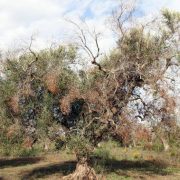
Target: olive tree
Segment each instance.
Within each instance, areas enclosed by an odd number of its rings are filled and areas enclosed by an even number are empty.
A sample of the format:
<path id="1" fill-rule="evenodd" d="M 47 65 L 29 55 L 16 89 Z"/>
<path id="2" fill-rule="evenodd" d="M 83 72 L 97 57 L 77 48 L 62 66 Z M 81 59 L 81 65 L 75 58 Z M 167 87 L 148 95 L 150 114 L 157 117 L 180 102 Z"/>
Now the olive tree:
<path id="1" fill-rule="evenodd" d="M 100 54 L 100 50 L 98 42 L 98 34 L 96 33 L 90 34 L 94 41 L 97 52 L 94 54 L 87 42 L 86 33 L 81 27 L 74 23 L 79 31 L 80 45 L 88 54 L 90 58 L 90 62 L 95 66 L 94 69 L 86 73 L 86 86 L 80 94 L 81 98 L 85 100 L 83 114 L 81 115 L 77 125 L 67 133 L 69 147 L 76 153 L 78 161 L 76 171 L 72 174 L 66 177 L 68 179 L 81 179 L 85 178 L 92 179 L 98 179 L 94 171 L 88 164 L 90 155 L 99 142 L 111 136 L 115 137 L 119 134 L 121 123 L 124 117 L 129 117 L 126 110 L 130 101 L 133 101 L 139 99 L 143 101 L 139 95 L 137 89 L 145 86 L 149 86 L 157 92 L 155 93 L 161 93 L 159 81 L 163 81 L 163 77 L 168 68 L 173 64 L 172 59 L 174 57 L 178 58 L 179 50 L 179 25 L 180 21 L 179 17 L 179 13 L 166 10 L 162 11 L 162 17 L 155 22 L 154 20 L 148 23 L 149 24 L 130 25 L 130 20 L 132 19 L 134 8 L 124 8 L 122 4 L 113 15 L 113 19 L 114 23 L 118 29 L 119 37 L 117 46 L 109 57 L 105 57 L 102 61 L 97 60 Z M 155 113 L 155 111 L 151 111 L 144 102 L 144 109 L 148 115 Z M 154 29 L 148 27 L 153 22 Z M 179 66 L 177 61 L 177 66 Z"/>
<path id="2" fill-rule="evenodd" d="M 78 86 L 79 81 L 77 76 L 70 66 L 76 62 L 76 53 L 77 49 L 74 45 L 64 46 L 58 46 L 53 48 L 42 50 L 38 52 L 34 51 L 32 47 L 33 40 L 31 37 L 30 45 L 19 53 L 17 54 L 10 55 L 4 59 L 2 66 L 3 79 L 1 79 L 0 90 L 1 101 L 0 103 L 2 131 L 2 137 L 5 137 L 15 124 L 19 126 L 22 138 L 20 144 L 31 148 L 36 141 L 42 142 L 46 145 L 46 141 L 53 138 L 54 135 L 58 129 L 54 130 L 54 134 L 50 133 L 50 127 L 58 123 L 61 123 L 68 126 L 73 123 L 73 119 L 65 121 L 59 107 L 59 100 L 74 86 Z M 17 133 L 15 128 L 13 134 Z"/>
<path id="3" fill-rule="evenodd" d="M 138 93 L 137 89 L 148 85 L 159 93 L 159 82 L 163 80 L 163 76 L 168 68 L 172 65 L 172 57 L 179 57 L 179 27 L 180 17 L 179 13 L 164 10 L 160 21 L 158 18 L 158 25 L 154 21 L 147 24 L 143 24 L 135 25 L 131 24 L 134 10 L 133 6 L 128 7 L 121 4 L 113 14 L 113 24 L 117 28 L 118 36 L 117 46 L 108 57 L 106 56 L 100 61 L 99 33 L 86 31 L 74 22 L 78 32 L 79 42 L 78 47 L 83 49 L 89 56 L 89 60 L 92 65 L 86 73 L 82 71 L 79 75 L 73 70 L 71 65 L 75 63 L 77 53 L 77 47 L 71 46 L 66 47 L 62 46 L 38 52 L 32 51 L 32 40 L 31 42 L 28 51 L 16 57 L 6 59 L 4 66 L 4 72 L 5 76 L 0 87 L 0 91 L 2 98 L 1 102 L 9 111 L 10 119 L 12 124 L 16 120 L 22 124 L 25 134 L 32 139 L 33 142 L 45 137 L 50 133 L 50 127 L 54 119 L 61 124 L 63 128 L 63 133 L 59 132 L 60 138 L 68 148 L 74 152 L 77 158 L 77 164 L 75 172 L 69 175 L 64 177 L 64 179 L 97 179 L 97 175 L 91 165 L 91 155 L 99 142 L 106 139 L 111 136 L 115 137 L 119 135 L 121 130 L 121 124 L 124 118 L 128 118 L 127 107 L 130 101 L 139 99 L 142 100 Z M 87 40 L 87 34 L 92 38 L 96 52 L 93 51 Z M 149 114 L 157 111 L 150 111 L 144 103 L 144 108 Z M 153 22 L 154 29 L 148 27 Z"/>

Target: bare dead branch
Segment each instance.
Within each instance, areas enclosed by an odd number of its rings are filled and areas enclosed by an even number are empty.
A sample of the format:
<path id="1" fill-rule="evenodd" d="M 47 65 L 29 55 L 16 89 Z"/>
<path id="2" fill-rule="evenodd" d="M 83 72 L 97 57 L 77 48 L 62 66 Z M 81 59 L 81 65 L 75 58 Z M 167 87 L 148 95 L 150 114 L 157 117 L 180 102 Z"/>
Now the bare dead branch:
<path id="1" fill-rule="evenodd" d="M 32 49 L 32 45 L 34 38 L 33 40 L 33 36 L 31 36 L 29 48 L 28 46 L 28 49 L 33 56 L 34 56 L 34 60 L 30 63 L 29 63 L 26 71 L 28 71 L 34 63 L 38 61 L 38 56 Z"/>
<path id="2" fill-rule="evenodd" d="M 118 7 L 117 9 L 112 12 L 112 22 L 113 20 L 112 24 L 115 24 L 112 26 L 115 26 L 115 32 L 118 31 L 118 35 L 120 31 L 121 37 L 121 41 L 123 40 L 126 33 L 126 26 L 130 21 L 132 17 L 134 12 L 135 12 L 135 6 L 134 4 L 136 3 L 128 4 L 128 2 L 122 1 L 121 2 Z"/>
<path id="3" fill-rule="evenodd" d="M 88 36 L 89 34 L 92 38 L 96 48 L 96 53 L 93 53 L 93 52 L 89 45 L 88 45 L 86 32 L 76 23 L 70 20 L 68 21 L 73 24 L 78 30 L 79 34 L 78 32 L 78 37 L 80 41 L 80 46 L 88 55 L 91 59 L 91 62 L 92 64 L 97 66 L 99 70 L 106 74 L 107 72 L 107 70 L 106 70 L 102 67 L 100 63 L 97 62 L 97 60 L 101 54 L 100 53 L 100 48 L 98 40 L 99 40 L 99 33 L 96 33 L 95 29 L 92 34 L 88 29 Z"/>

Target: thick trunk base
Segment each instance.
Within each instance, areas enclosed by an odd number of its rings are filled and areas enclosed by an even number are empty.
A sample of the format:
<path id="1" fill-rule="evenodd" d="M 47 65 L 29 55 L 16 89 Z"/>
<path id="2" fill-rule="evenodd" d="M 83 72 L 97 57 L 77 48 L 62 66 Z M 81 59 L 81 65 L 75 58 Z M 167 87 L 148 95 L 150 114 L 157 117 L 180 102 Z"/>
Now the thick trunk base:
<path id="1" fill-rule="evenodd" d="M 94 170 L 94 169 L 88 166 L 87 163 L 78 163 L 76 166 L 76 170 L 71 174 L 67 176 L 63 177 L 63 180 L 98 180 L 98 179 Z"/>

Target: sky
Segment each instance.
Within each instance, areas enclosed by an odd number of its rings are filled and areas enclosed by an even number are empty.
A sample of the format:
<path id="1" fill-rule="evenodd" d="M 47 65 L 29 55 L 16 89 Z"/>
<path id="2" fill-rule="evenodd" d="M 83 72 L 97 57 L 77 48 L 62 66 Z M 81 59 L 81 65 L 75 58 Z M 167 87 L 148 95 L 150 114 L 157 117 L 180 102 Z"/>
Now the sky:
<path id="1" fill-rule="evenodd" d="M 100 43 L 101 49 L 104 51 L 109 51 L 115 45 L 115 41 L 113 37 L 113 34 L 107 23 L 107 19 L 111 14 L 112 10 L 116 7 L 120 0 L 0 0 L 0 50 L 7 50 L 19 47 L 29 45 L 31 36 L 35 39 L 33 43 L 34 48 L 40 49 L 48 47 L 54 43 L 59 43 L 68 42 L 72 40 L 73 31 L 71 26 L 67 19 L 77 22 L 81 19 L 85 20 L 88 25 L 92 28 L 95 28 L 98 32 L 102 33 L 102 37 Z M 140 18 L 147 17 L 158 12 L 162 8 L 166 7 L 175 10 L 180 10 L 180 0 L 137 0 L 137 14 Z"/>

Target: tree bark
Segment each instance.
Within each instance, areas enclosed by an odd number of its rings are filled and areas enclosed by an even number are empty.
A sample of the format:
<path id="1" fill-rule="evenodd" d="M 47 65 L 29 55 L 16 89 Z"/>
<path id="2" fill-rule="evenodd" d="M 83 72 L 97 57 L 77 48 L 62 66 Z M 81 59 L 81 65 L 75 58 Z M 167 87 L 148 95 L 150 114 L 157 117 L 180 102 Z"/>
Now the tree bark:
<path id="1" fill-rule="evenodd" d="M 63 180 L 98 180 L 97 176 L 94 170 L 94 169 L 89 166 L 88 166 L 87 162 L 78 162 L 76 166 L 76 170 L 71 174 L 67 176 L 63 177 Z"/>

